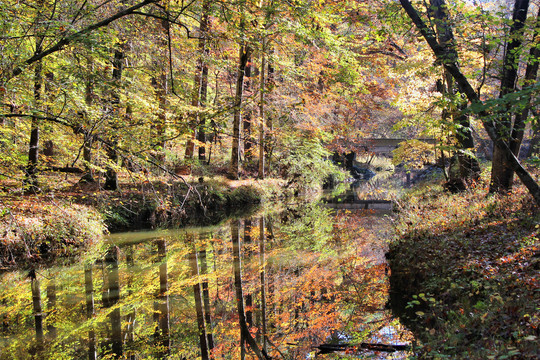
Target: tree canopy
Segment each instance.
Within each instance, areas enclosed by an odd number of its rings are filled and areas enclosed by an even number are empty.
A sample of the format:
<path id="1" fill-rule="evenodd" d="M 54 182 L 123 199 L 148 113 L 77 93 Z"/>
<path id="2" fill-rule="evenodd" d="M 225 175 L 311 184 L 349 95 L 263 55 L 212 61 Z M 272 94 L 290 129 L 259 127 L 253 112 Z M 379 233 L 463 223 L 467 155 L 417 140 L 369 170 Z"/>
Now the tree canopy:
<path id="1" fill-rule="evenodd" d="M 232 177 L 284 174 L 293 166 L 283 158 L 307 160 L 305 152 L 314 153 L 308 144 L 320 144 L 324 150 L 316 156 L 324 159 L 332 152 L 351 152 L 360 139 L 374 137 L 437 137 L 441 151 L 456 150 L 462 165 L 474 158 L 475 143 L 488 137 L 495 142 L 491 191 L 509 191 L 514 170 L 539 203 L 538 184 L 518 159 L 520 145 L 524 136 L 534 143 L 537 136 L 538 81 L 538 28 L 537 3 L 516 1 L 510 8 L 495 2 L 431 1 L 427 7 L 411 2 L 345 0 L 341 1 L 181 1 L 99 2 L 68 0 L 4 1 L 1 6 L 2 29 L 0 71 L 0 101 L 2 105 L 0 135 L 2 152 L 0 177 L 23 180 L 26 191 L 40 190 L 39 175 L 50 170 L 79 173 L 85 181 L 105 180 L 105 189 L 117 189 L 116 174 L 167 173 L 173 176 L 204 174 L 210 163 Z M 474 172 L 462 172 L 463 179 L 474 177 Z M 305 168 L 318 163 L 304 160 Z"/>

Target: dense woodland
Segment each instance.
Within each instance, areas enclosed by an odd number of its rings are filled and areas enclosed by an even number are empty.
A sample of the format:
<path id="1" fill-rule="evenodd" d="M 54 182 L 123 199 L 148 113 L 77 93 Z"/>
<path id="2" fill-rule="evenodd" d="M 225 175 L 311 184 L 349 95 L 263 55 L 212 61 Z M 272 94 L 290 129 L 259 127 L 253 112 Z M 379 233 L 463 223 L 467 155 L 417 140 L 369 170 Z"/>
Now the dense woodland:
<path id="1" fill-rule="evenodd" d="M 538 184 L 516 158 L 524 137 L 528 142 L 527 155 L 533 154 L 538 140 L 538 5 L 534 1 L 494 2 L 431 1 L 430 6 L 404 1 L 267 1 L 183 2 L 149 0 L 135 3 L 75 1 L 2 2 L 1 116 L 1 177 L 22 183 L 26 192 L 43 190 L 42 175 L 52 172 L 79 173 L 82 182 L 100 181 L 102 189 L 117 190 L 119 173 L 142 179 L 149 174 L 204 175 L 212 169 L 235 179 L 240 177 L 293 176 L 307 172 L 309 177 L 328 170 L 319 160 L 328 157 L 328 151 L 349 152 L 357 140 L 368 137 L 437 138 L 439 155 L 456 155 L 460 167 L 451 180 L 460 189 L 479 172 L 475 149 L 480 141 L 494 141 L 491 192 L 508 192 L 515 172 L 539 202 Z M 420 152 L 411 141 L 406 153 L 413 157 Z"/>
<path id="2" fill-rule="evenodd" d="M 180 1 L 8 0 L 0 2 L 0 276 L 0 319 L 0 359 L 17 357 L 160 358 L 306 358 L 317 351 L 364 356 L 366 350 L 388 352 L 399 350 L 371 336 L 384 327 L 407 328 L 405 348 L 420 358 L 537 359 L 540 322 L 538 313 L 540 89 L 538 74 L 540 47 L 540 1 L 439 0 L 421 1 L 202 0 Z M 403 139 L 385 163 L 389 180 L 418 171 L 427 181 L 403 192 L 371 185 L 355 190 L 358 197 L 373 191 L 394 210 L 392 217 L 365 217 L 363 212 L 331 211 L 309 200 L 320 185 L 349 177 L 342 165 L 357 158 L 376 171 L 368 139 Z M 233 221 L 199 233 L 192 229 L 139 235 L 124 244 L 113 235 L 103 242 L 103 233 L 126 229 L 216 224 L 232 215 Z M 283 194 L 308 195 L 296 204 L 263 201 L 287 198 Z M 265 203 L 259 214 L 246 212 L 255 201 Z"/>

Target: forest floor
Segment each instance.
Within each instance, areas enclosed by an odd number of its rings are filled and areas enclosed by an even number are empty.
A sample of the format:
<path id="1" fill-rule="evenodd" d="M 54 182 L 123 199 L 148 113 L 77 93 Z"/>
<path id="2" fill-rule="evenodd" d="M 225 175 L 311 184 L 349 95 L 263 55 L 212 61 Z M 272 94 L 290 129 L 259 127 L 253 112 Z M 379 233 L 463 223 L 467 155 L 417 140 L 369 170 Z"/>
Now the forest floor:
<path id="1" fill-rule="evenodd" d="M 246 213 L 256 208 L 259 203 L 281 196 L 283 181 L 275 179 L 255 180 L 231 180 L 218 176 L 207 178 L 186 176 L 176 179 L 157 177 L 136 181 L 127 177 L 120 177 L 119 191 L 103 191 L 98 184 L 80 184 L 77 177 L 53 174 L 40 178 L 41 192 L 33 194 L 23 194 L 20 181 L 4 180 L 0 183 L 0 269 L 23 263 L 51 261 L 61 256 L 73 255 L 93 243 L 100 241 L 104 233 L 145 228 L 186 226 L 191 224 L 204 225 L 216 224 L 227 217 L 239 212 Z"/>
<path id="2" fill-rule="evenodd" d="M 450 194 L 439 185 L 424 185 L 411 192 L 401 200 L 397 223 L 397 236 L 387 256 L 391 270 L 391 305 L 417 337 L 419 358 L 486 359 L 540 359 L 540 285 L 538 276 L 540 268 L 540 214 L 531 197 L 523 186 L 516 184 L 514 191 L 506 196 L 487 195 L 487 181 L 482 181 L 464 193 Z"/>

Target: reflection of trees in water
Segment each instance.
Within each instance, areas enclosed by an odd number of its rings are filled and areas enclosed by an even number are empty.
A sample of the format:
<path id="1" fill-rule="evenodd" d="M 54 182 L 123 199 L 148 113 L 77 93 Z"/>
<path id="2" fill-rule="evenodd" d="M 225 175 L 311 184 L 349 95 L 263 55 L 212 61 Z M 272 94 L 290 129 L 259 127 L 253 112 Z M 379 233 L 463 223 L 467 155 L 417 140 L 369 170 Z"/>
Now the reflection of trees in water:
<path id="1" fill-rule="evenodd" d="M 107 329 L 107 339 L 111 339 L 108 341 L 104 341 L 106 348 L 109 348 L 115 358 L 120 358 L 122 355 L 122 340 L 121 317 L 120 307 L 116 306 L 120 299 L 120 286 L 118 262 L 119 252 L 119 248 L 116 246 L 111 246 L 106 255 L 104 265 L 105 265 L 104 274 L 104 285 L 102 295 L 103 307 L 111 309 L 108 315 L 110 322 L 110 328 Z"/>
<path id="2" fill-rule="evenodd" d="M 92 266 L 88 264 L 84 264 L 84 272 L 85 292 L 86 312 L 86 316 L 89 323 L 88 336 L 88 359 L 93 360 L 97 359 L 96 344 L 96 337 L 94 329 L 92 322 L 95 312 L 94 305 L 94 292 L 93 281 Z"/>
<path id="3" fill-rule="evenodd" d="M 203 277 L 201 285 L 202 287 L 202 292 L 204 309 L 205 321 L 205 327 L 207 339 L 208 348 L 210 352 L 214 349 L 213 329 L 211 311 L 210 301 L 210 297 L 208 279 L 208 274 L 207 257 L 206 244 L 203 244 L 202 248 L 199 252 L 200 266 L 201 274 Z"/>
<path id="4" fill-rule="evenodd" d="M 54 324 L 55 322 L 53 318 L 56 311 L 57 298 L 56 289 L 56 285 L 54 277 L 48 284 L 46 288 L 47 304 L 47 319 L 48 317 L 47 326 L 47 330 L 48 336 L 52 341 L 57 335 L 56 328 Z"/>
<path id="5" fill-rule="evenodd" d="M 43 323 L 43 316 L 41 300 L 41 295 L 40 282 L 36 275 L 34 270 L 31 270 L 35 273 L 31 277 L 31 282 L 32 302 L 33 306 L 36 341 L 38 346 L 42 346 L 44 338 Z"/>
<path id="6" fill-rule="evenodd" d="M 244 293 L 242 281 L 242 255 L 239 231 L 240 224 L 238 220 L 233 220 L 231 223 L 231 233 L 233 257 L 233 261 L 234 283 L 238 316 L 238 320 L 240 328 L 241 340 L 241 359 L 245 359 L 245 344 L 248 344 L 250 348 L 256 355 L 260 359 L 267 359 L 269 358 L 265 351 L 260 349 L 251 332 L 251 328 L 254 326 L 252 316 L 246 316 L 252 313 L 251 309 L 246 310 L 244 303 L 246 300 Z M 250 232 L 251 228 L 251 220 L 245 220 L 249 223 L 244 229 L 244 244 L 251 244 L 251 236 Z M 252 298 L 249 294 L 249 302 L 252 302 Z"/>
<path id="7" fill-rule="evenodd" d="M 58 341 L 47 336 L 48 348 L 64 352 L 64 357 L 97 359 L 111 352 L 122 358 L 165 358 L 173 353 L 180 358 L 265 358 L 265 353 L 274 358 L 303 358 L 312 351 L 312 347 L 325 342 L 336 330 L 360 338 L 388 324 L 391 320 L 383 310 L 388 285 L 385 280 L 385 265 L 364 257 L 377 244 L 374 232 L 366 228 L 366 222 L 352 214 L 339 213 L 335 215 L 324 209 L 307 205 L 283 215 L 232 221 L 230 226 L 212 229 L 203 235 L 191 230 L 169 235 L 149 236 L 148 240 L 112 247 L 107 253 L 103 262 L 65 268 L 54 284 L 63 290 L 55 295 L 56 306 L 52 305 L 52 292 L 47 303 L 47 309 L 56 308 L 56 319 L 61 319 L 61 326 L 56 325 L 57 339 L 62 339 L 62 347 L 50 344 Z M 2 299 L 11 313 L 2 313 L 7 322 L 17 324 L 13 309 L 32 299 L 32 286 L 27 288 L 25 301 L 16 297 Z M 102 289 L 101 303 L 95 296 L 96 287 Z M 243 352 L 239 345 L 241 336 L 248 344 Z M 3 332 L 21 331 L 21 324 Z M 52 289 L 52 280 L 43 279 L 47 288 Z M 88 339 L 82 348 L 78 342 L 80 338 Z M 30 315 L 43 313 L 37 307 Z M 87 311 L 77 315 L 76 308 Z M 30 329 L 34 334 L 38 327 L 33 325 Z M 21 343 L 20 347 L 28 351 L 27 345 Z M 101 268 L 103 276 L 95 276 Z"/>
<path id="8" fill-rule="evenodd" d="M 125 321 L 126 325 L 124 338 L 126 339 L 126 347 L 127 359 L 132 360 L 136 360 L 136 353 L 131 349 L 129 345 L 133 344 L 135 340 L 135 330 L 134 330 L 136 315 L 136 308 L 131 306 L 131 311 L 128 310 L 125 316 Z M 126 279 L 127 295 L 128 297 L 133 296 L 134 280 L 135 282 L 133 271 L 135 267 L 134 254 L 134 249 L 132 244 L 125 249 L 126 259 L 125 258 L 126 266 Z"/>
<path id="9" fill-rule="evenodd" d="M 154 303 L 154 320 L 157 326 L 156 327 L 154 335 L 154 344 L 157 358 L 164 358 L 170 351 L 169 305 L 168 284 L 168 271 L 166 253 L 166 241 L 162 239 L 155 240 L 158 255 L 157 259 L 159 266 L 159 290 L 156 295 L 156 299 Z"/>
<path id="10" fill-rule="evenodd" d="M 191 274 L 194 279 L 193 289 L 195 304 L 197 324 L 198 326 L 199 341 L 201 350 L 201 356 L 203 360 L 209 359 L 209 351 L 206 333 L 205 319 L 203 307 L 203 303 L 200 280 L 199 271 L 198 257 L 193 238 L 188 236 L 188 241 L 192 243 L 192 251 L 189 256 L 190 265 L 191 269 Z"/>

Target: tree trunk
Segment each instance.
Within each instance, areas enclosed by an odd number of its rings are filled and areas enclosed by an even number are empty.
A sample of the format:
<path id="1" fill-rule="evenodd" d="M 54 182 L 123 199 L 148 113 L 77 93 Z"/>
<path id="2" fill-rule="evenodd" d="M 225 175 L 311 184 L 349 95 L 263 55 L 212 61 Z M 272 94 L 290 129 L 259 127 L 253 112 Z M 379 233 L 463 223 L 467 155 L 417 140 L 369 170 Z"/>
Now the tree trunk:
<path id="1" fill-rule="evenodd" d="M 81 177 L 80 182 L 93 183 L 95 182 L 94 176 L 94 172 L 92 168 L 92 154 L 93 136 L 91 130 L 84 134 L 83 151 L 83 158 L 84 162 L 85 174 Z M 92 107 L 94 92 L 94 82 L 91 76 L 86 80 L 85 89 L 85 103 L 88 108 Z M 93 60 L 89 54 L 87 61 L 88 65 L 88 70 L 93 73 L 94 69 L 94 64 Z M 86 122 L 86 125 L 88 125 L 88 115 L 86 112 L 82 117 L 82 121 Z"/>
<path id="2" fill-rule="evenodd" d="M 104 190 L 118 190 L 118 175 L 115 168 L 118 162 L 118 155 L 116 147 L 118 142 L 117 134 L 118 126 L 114 123 L 118 122 L 119 114 L 119 108 L 120 98 L 118 92 L 122 76 L 124 55 L 123 45 L 119 45 L 119 46 L 114 53 L 112 78 L 115 84 L 116 89 L 113 92 L 111 102 L 111 108 L 110 110 L 112 119 L 111 124 L 112 133 L 110 137 L 110 142 L 107 146 L 107 153 L 110 164 L 106 168 Z"/>
<path id="3" fill-rule="evenodd" d="M 531 106 L 531 98 L 529 97 L 527 105 L 523 111 L 515 116 L 511 139 L 510 148 L 514 154 L 518 157 L 525 130 L 525 124 L 528 117 Z M 540 49 L 538 46 L 534 46 L 530 49 L 529 60 L 526 67 L 524 79 L 524 88 L 534 85 L 538 75 L 540 56 Z M 535 29 L 532 37 L 533 41 L 540 38 L 540 7 L 537 15 Z"/>
<path id="4" fill-rule="evenodd" d="M 260 120 L 259 129 L 259 153 L 258 176 L 259 179 L 265 179 L 265 149 L 264 147 L 266 134 L 265 133 L 264 105 L 265 97 L 265 68 L 266 64 L 265 49 L 265 41 L 264 36 L 261 40 L 260 69 L 259 90 L 259 122 Z"/>
<path id="5" fill-rule="evenodd" d="M 40 121 L 38 117 L 34 116 L 31 120 L 31 131 L 29 144 L 28 161 L 26 169 L 26 175 L 24 184 L 25 192 L 33 193 L 38 191 L 37 168 L 38 164 L 39 150 L 40 126 Z M 40 109 L 42 100 L 42 62 L 40 61 L 36 63 L 34 71 L 34 111 L 36 112 Z M 41 40 L 38 40 L 37 49 L 36 51 L 41 51 Z"/>
<path id="6" fill-rule="evenodd" d="M 198 46 L 199 56 L 196 67 L 195 72 L 191 105 L 196 108 L 201 107 L 201 95 L 203 87 L 204 69 L 206 65 L 206 61 L 205 57 L 206 53 L 206 39 L 208 24 L 209 2 L 210 1 L 206 0 L 203 3 L 199 31 L 199 39 Z M 195 146 L 194 139 L 198 138 L 197 135 L 197 127 L 200 126 L 200 116 L 197 110 L 192 117 L 192 123 L 191 127 L 192 133 L 186 144 L 185 159 L 192 159 L 195 153 Z M 207 69 L 206 71 L 206 84 L 207 82 Z"/>
<path id="7" fill-rule="evenodd" d="M 245 108 L 242 112 L 242 124 L 243 131 L 242 131 L 244 146 L 244 158 L 247 162 L 251 160 L 253 156 L 252 155 L 253 142 L 251 138 L 251 133 L 252 113 L 251 109 Z M 245 69 L 244 93 L 249 93 L 251 89 L 252 85 L 251 79 L 253 74 L 253 68 L 251 64 L 250 56 L 247 61 Z"/>
<path id="8" fill-rule="evenodd" d="M 161 55 L 166 52 L 163 50 L 168 48 L 168 39 L 170 31 L 170 23 L 165 19 L 159 19 L 156 24 L 158 41 L 161 52 L 154 61 L 154 75 L 152 79 L 152 86 L 154 87 L 159 108 L 157 115 L 157 122 L 153 124 L 151 129 L 154 134 L 154 140 L 153 147 L 155 150 L 155 157 L 158 162 L 162 164 L 165 159 L 165 141 L 166 121 L 167 97 L 169 90 L 167 77 L 168 57 Z M 159 15 L 167 19 L 168 13 L 163 9 L 161 9 Z"/>
<path id="9" fill-rule="evenodd" d="M 31 129 L 28 154 L 28 162 L 25 171 L 25 179 L 23 183 L 24 191 L 28 193 L 36 193 L 39 189 L 37 175 L 37 170 L 39 154 L 40 128 L 40 119 L 35 115 L 31 120 Z M 44 0 L 38 0 L 36 3 L 36 8 L 38 12 L 35 19 L 35 47 L 35 54 L 41 53 L 43 49 L 44 33 L 43 35 L 44 19 L 43 11 L 46 9 Z M 34 69 L 34 82 L 33 86 L 34 104 L 34 113 L 41 111 L 42 101 L 43 71 L 43 64 L 41 60 L 37 60 Z"/>
<path id="10" fill-rule="evenodd" d="M 197 135 L 197 139 L 199 143 L 199 147 L 198 158 L 203 164 L 206 159 L 206 119 L 203 114 L 199 119 L 199 124 L 200 124 Z M 200 94 L 201 102 L 201 107 L 205 106 L 207 100 L 208 86 L 208 66 L 206 62 L 203 65 L 202 77 L 201 82 L 201 96 Z M 208 53 L 208 49 L 205 49 L 206 54 Z"/>
<path id="11" fill-rule="evenodd" d="M 265 163 L 267 171 L 270 171 L 272 163 L 271 164 L 273 149 L 273 144 L 274 128 L 273 119 L 271 113 L 266 112 L 265 116 L 267 121 L 265 122 L 266 128 L 264 148 L 265 154 Z M 274 82 L 275 70 L 273 65 L 269 57 L 267 61 L 267 76 L 265 88 L 267 93 L 271 92 L 274 86 Z M 273 49 L 269 49 L 268 53 L 272 55 Z"/>
<path id="12" fill-rule="evenodd" d="M 539 153 L 538 149 L 540 148 L 540 134 L 537 130 L 533 135 L 531 139 L 529 148 L 527 153 L 524 157 L 529 157 Z"/>
<path id="13" fill-rule="evenodd" d="M 399 0 L 402 6 L 423 36 L 437 58 L 442 60 L 446 58 L 446 49 L 438 43 L 433 33 L 425 24 L 412 5 L 409 0 Z M 540 186 L 527 170 L 523 167 L 515 156 L 506 142 L 502 141 L 499 145 L 501 146 L 510 165 L 514 170 L 535 200 L 535 201 L 540 206 Z M 444 65 L 446 69 L 456 81 L 462 93 L 466 95 L 468 99 L 473 105 L 482 104 L 480 98 L 467 79 L 460 70 L 458 64 L 445 62 Z M 494 124 L 488 118 L 488 114 L 485 110 L 479 111 L 479 116 L 487 133 L 492 141 L 499 141 L 500 138 Z"/>
<path id="14" fill-rule="evenodd" d="M 509 37 L 510 41 L 507 45 L 504 58 L 503 65 L 500 95 L 501 98 L 506 95 L 516 90 L 516 83 L 518 75 L 518 64 L 520 55 L 519 48 L 521 48 L 524 31 L 524 26 L 527 16 L 529 4 L 529 0 L 516 0 L 514 4 L 513 20 L 509 32 Z M 494 143 L 490 189 L 490 193 L 506 193 L 511 190 L 513 181 L 514 171 L 506 155 L 503 143 L 510 144 L 514 142 L 511 136 L 513 132 L 512 127 L 512 114 L 508 103 L 506 113 L 502 114 L 502 119 L 496 124 L 497 139 Z M 518 145 L 516 139 L 514 149 L 517 151 L 512 151 L 515 156 L 519 153 L 520 141 Z M 520 118 L 516 116 L 516 121 Z M 518 128 L 521 126 L 517 124 Z"/>
<path id="15" fill-rule="evenodd" d="M 238 179 L 239 177 L 240 135 L 241 114 L 241 110 L 243 95 L 245 69 L 252 50 L 244 43 L 242 43 L 239 48 L 239 63 L 237 73 L 237 79 L 233 115 L 233 136 L 232 143 L 231 160 L 229 172 L 229 177 L 232 179 Z"/>
<path id="16" fill-rule="evenodd" d="M 480 168 L 477 160 L 472 156 L 464 151 L 474 151 L 474 141 L 470 127 L 470 122 L 468 117 L 464 112 L 466 106 L 452 112 L 452 119 L 457 130 L 455 135 L 458 143 L 458 150 L 457 155 L 459 166 L 459 179 L 449 179 L 453 186 L 464 187 L 469 180 L 477 180 L 480 175 Z M 456 63 L 458 62 L 458 54 L 456 48 L 455 39 L 449 22 L 449 18 L 446 6 L 444 0 L 431 0 L 431 6 L 430 10 L 434 15 L 438 41 L 441 45 L 447 49 L 447 57 L 441 61 Z M 447 86 L 443 91 L 455 97 L 457 93 L 452 77 L 447 70 L 444 70 L 444 76 Z"/>

